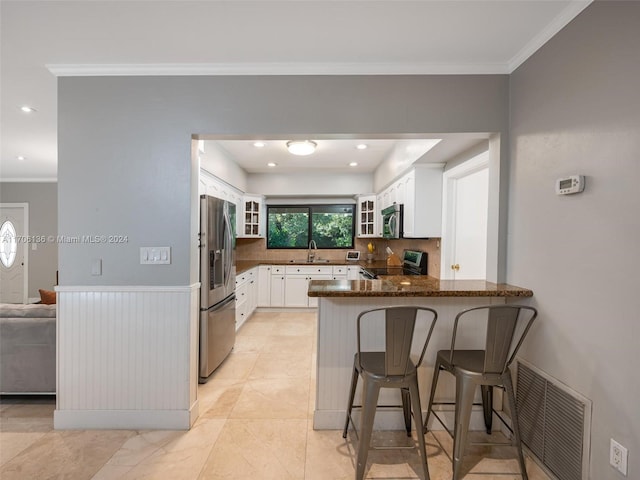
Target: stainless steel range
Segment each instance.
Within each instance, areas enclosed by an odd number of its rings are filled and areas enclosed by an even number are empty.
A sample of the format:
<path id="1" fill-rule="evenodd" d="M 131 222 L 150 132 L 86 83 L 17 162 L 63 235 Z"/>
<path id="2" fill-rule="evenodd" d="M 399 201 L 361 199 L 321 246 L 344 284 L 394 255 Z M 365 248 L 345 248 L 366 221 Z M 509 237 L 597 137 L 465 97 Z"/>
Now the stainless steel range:
<path id="1" fill-rule="evenodd" d="M 381 275 L 427 275 L 427 263 L 428 255 L 426 252 L 413 250 L 404 250 L 403 255 L 403 266 L 392 267 L 390 266 L 379 268 L 370 268 L 362 267 L 361 273 L 364 278 L 374 279 Z"/>

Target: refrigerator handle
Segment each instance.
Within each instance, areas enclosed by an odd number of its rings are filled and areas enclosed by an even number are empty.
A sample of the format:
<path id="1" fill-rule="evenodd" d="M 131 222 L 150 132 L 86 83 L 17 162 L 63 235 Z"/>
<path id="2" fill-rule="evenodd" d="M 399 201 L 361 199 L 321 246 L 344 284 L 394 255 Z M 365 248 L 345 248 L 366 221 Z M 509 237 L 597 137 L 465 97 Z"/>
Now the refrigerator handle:
<path id="1" fill-rule="evenodd" d="M 224 260 L 224 285 L 228 286 L 231 274 L 232 262 L 232 254 L 233 256 L 232 247 L 232 231 L 228 214 L 225 210 L 224 217 L 225 231 L 224 233 L 225 237 Z"/>

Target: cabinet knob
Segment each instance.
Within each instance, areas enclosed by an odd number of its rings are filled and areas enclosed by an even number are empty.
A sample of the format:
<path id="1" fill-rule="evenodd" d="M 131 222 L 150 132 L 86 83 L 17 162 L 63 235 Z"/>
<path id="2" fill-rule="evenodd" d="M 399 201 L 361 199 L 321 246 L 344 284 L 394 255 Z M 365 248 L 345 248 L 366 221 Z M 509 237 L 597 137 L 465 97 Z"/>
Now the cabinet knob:
<path id="1" fill-rule="evenodd" d="M 451 269 L 457 271 L 461 268 L 460 267 L 459 264 L 453 264 L 455 265 L 451 265 Z"/>

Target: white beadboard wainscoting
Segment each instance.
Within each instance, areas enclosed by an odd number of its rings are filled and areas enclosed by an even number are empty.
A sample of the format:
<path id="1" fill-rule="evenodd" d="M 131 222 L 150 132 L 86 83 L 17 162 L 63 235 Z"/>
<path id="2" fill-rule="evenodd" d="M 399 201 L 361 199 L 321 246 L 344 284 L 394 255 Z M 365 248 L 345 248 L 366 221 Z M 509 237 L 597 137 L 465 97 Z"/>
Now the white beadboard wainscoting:
<path id="1" fill-rule="evenodd" d="M 59 429 L 189 429 L 198 415 L 197 391 L 198 313 L 198 299 L 199 283 L 188 286 L 57 286 L 57 403 L 54 415 L 54 428 Z"/>
<path id="2" fill-rule="evenodd" d="M 422 412 L 424 419 L 428 403 L 436 351 L 450 348 L 454 318 L 461 310 L 478 306 L 506 303 L 504 297 L 370 297 L 352 298 L 324 297 L 319 299 L 318 322 L 318 347 L 316 405 L 314 415 L 314 429 L 342 429 L 344 425 L 356 343 L 356 319 L 359 313 L 367 309 L 398 305 L 418 305 L 433 308 L 438 312 L 438 318 L 421 367 L 418 371 Z M 473 326 L 467 322 L 458 332 L 456 347 L 461 348 L 484 348 L 485 323 Z M 375 429 L 402 429 L 404 424 L 401 408 L 393 409 L 378 409 L 375 419 Z M 450 374 L 440 374 L 435 400 L 453 402 L 455 398 L 455 381 Z M 362 348 L 382 348 L 382 329 L 377 329 L 367 336 L 363 327 Z M 381 389 L 378 405 L 399 405 L 401 400 L 397 389 Z M 481 407 L 474 407 L 471 422 L 472 429 L 482 430 L 484 423 Z M 502 391 L 494 389 L 494 409 L 502 411 Z M 362 382 L 359 378 L 355 403 L 360 404 Z M 417 324 L 416 337 L 424 339 L 427 332 Z M 431 418 L 429 427 L 437 430 L 443 427 Z M 453 428 L 453 415 L 445 413 L 443 417 L 452 423 L 448 427 Z M 354 410 L 353 420 L 359 425 L 359 412 Z M 493 428 L 501 428 L 500 422 L 496 420 Z M 476 401 L 481 401 L 478 391 Z M 379 319 L 382 328 L 382 314 Z"/>

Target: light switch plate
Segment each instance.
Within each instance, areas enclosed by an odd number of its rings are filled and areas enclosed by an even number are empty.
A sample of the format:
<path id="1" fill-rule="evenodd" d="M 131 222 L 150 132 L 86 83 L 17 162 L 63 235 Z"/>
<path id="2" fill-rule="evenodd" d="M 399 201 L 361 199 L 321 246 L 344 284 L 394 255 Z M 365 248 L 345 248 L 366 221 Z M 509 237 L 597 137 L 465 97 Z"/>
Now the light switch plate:
<path id="1" fill-rule="evenodd" d="M 92 261 L 91 274 L 93 276 L 98 276 L 102 275 L 102 260 L 100 259 L 93 259 Z"/>
<path id="2" fill-rule="evenodd" d="M 171 251 L 170 247 L 140 247 L 140 264 L 171 264 Z"/>

